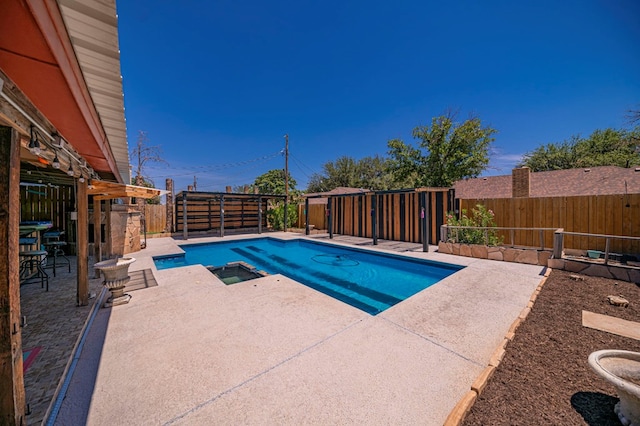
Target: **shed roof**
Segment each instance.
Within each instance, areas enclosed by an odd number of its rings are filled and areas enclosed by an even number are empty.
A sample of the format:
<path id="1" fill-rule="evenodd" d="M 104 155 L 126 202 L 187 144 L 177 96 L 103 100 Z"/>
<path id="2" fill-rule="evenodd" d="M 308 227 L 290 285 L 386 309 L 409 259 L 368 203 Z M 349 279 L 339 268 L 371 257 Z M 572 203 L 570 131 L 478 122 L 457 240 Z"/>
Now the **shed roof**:
<path id="1" fill-rule="evenodd" d="M 362 188 L 344 187 L 337 187 L 329 191 L 303 194 L 306 197 L 331 196 L 336 195 L 354 194 L 371 192 L 371 190 Z"/>

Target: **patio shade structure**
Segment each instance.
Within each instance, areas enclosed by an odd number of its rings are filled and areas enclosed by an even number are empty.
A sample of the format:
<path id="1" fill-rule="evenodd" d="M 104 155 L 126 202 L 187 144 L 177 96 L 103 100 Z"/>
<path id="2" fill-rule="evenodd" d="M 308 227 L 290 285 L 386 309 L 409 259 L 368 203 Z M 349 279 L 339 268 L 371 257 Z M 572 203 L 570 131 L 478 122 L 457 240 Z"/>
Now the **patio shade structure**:
<path id="1" fill-rule="evenodd" d="M 138 198 L 149 199 L 161 195 L 167 191 L 160 190 L 160 189 L 144 187 L 139 186 L 122 184 L 104 181 L 98 181 L 92 180 L 88 187 L 87 194 L 93 196 L 94 200 L 105 200 L 119 198 Z"/>
<path id="2" fill-rule="evenodd" d="M 101 246 L 99 242 L 101 239 L 101 216 L 102 205 L 101 201 L 106 200 L 105 208 L 107 223 L 107 234 L 110 234 L 110 215 L 111 205 L 110 200 L 120 198 L 136 198 L 149 199 L 161 195 L 167 191 L 158 189 L 103 181 L 98 181 L 92 180 L 87 185 L 87 195 L 93 195 L 94 243 L 94 260 L 99 261 L 103 260 L 102 257 Z M 86 245 L 87 238 L 84 239 Z"/>
<path id="3" fill-rule="evenodd" d="M 18 242 L 20 215 L 20 166 L 29 164 L 62 177 L 68 176 L 77 190 L 78 233 L 79 249 L 78 253 L 77 304 L 88 305 L 88 254 L 87 249 L 89 188 L 87 180 L 91 178 L 94 185 L 99 181 L 108 181 L 124 185 L 95 195 L 99 198 L 133 193 L 123 184 L 130 181 L 118 39 L 118 21 L 114 2 L 95 0 L 3 0 L 0 21 L 0 229 L 4 244 L 0 244 L 0 371 L 0 424 L 23 424 L 27 423 L 22 363 L 22 350 Z M 37 138 L 42 150 L 28 150 L 33 138 Z M 134 191 L 139 198 L 143 193 Z"/>

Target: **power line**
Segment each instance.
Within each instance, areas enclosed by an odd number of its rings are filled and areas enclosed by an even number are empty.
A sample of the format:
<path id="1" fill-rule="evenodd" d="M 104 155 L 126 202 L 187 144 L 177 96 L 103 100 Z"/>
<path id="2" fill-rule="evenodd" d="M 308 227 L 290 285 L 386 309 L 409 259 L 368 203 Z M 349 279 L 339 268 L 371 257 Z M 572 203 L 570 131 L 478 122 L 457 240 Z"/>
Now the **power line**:
<path id="1" fill-rule="evenodd" d="M 240 161 L 238 162 L 215 165 L 203 166 L 191 166 L 188 168 L 173 168 L 176 170 L 188 170 L 188 172 L 177 174 L 154 175 L 148 177 L 153 178 L 180 177 L 193 175 L 195 174 L 209 171 L 210 172 L 243 166 L 260 161 L 263 162 L 274 158 L 282 154 L 283 150 L 278 151 L 278 152 L 267 155 L 249 160 Z M 168 166 L 167 167 L 163 167 L 163 169 L 173 169 Z M 149 169 L 153 169 L 151 166 Z"/>
<path id="2" fill-rule="evenodd" d="M 306 177 L 310 179 L 311 177 L 302 169 L 301 164 L 297 161 L 299 160 L 295 159 L 292 155 L 292 158 L 296 164 L 296 165 L 302 174 L 306 176 Z"/>
<path id="3" fill-rule="evenodd" d="M 311 173 L 315 174 L 319 174 L 314 169 L 308 166 L 299 159 L 292 154 L 290 152 L 290 156 L 302 166 L 308 169 Z"/>

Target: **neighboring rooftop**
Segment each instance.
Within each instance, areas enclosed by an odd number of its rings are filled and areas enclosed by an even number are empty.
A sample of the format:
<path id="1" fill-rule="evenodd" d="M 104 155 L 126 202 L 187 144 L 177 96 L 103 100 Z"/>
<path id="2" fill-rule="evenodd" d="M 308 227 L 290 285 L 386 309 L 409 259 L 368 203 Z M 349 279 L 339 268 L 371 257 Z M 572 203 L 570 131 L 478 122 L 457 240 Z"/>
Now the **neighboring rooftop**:
<path id="1" fill-rule="evenodd" d="M 529 197 L 550 197 L 625 194 L 631 194 L 640 193 L 640 167 L 624 168 L 613 166 L 596 167 L 529 173 Z M 513 193 L 512 180 L 512 175 L 500 175 L 462 180 L 455 183 L 456 199 L 511 198 Z"/>
<path id="2" fill-rule="evenodd" d="M 362 188 L 342 187 L 338 187 L 326 192 L 310 193 L 304 194 L 305 197 L 309 198 L 309 204 L 327 204 L 327 198 L 325 197 L 331 196 L 351 194 L 366 193 L 371 192 L 371 190 Z"/>

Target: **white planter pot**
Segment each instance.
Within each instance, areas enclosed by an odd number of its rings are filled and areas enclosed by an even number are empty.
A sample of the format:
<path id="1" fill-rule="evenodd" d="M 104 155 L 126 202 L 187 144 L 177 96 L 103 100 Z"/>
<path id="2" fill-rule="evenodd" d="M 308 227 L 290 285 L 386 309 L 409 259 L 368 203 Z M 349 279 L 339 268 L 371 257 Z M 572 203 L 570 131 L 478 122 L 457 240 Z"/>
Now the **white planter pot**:
<path id="1" fill-rule="evenodd" d="M 117 304 L 128 303 L 131 296 L 124 294 L 124 289 L 130 278 L 128 274 L 128 270 L 131 263 L 135 262 L 136 259 L 131 257 L 124 257 L 126 258 L 110 259 L 94 264 L 94 268 L 102 271 L 104 278 L 103 284 L 108 288 L 111 293 L 111 297 L 107 303 L 111 306 Z"/>
<path id="2" fill-rule="evenodd" d="M 590 354 L 588 361 L 593 370 L 615 387 L 618 393 L 620 400 L 615 407 L 615 411 L 623 425 L 640 425 L 640 353 L 623 350 L 600 350 Z"/>

